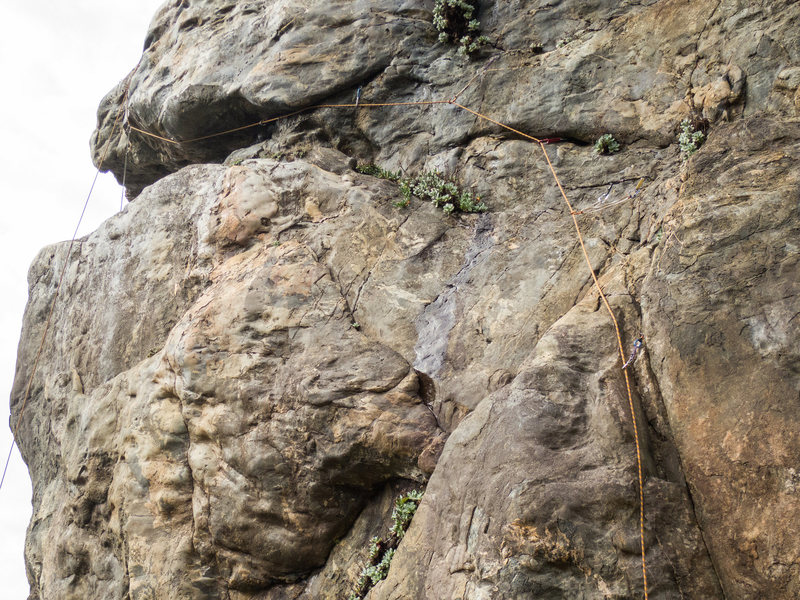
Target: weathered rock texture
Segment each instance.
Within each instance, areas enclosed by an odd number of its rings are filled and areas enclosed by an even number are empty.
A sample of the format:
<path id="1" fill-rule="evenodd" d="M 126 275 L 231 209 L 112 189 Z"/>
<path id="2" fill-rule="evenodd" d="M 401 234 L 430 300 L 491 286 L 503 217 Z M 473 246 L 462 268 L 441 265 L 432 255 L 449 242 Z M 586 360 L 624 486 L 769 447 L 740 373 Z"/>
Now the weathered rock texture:
<path id="1" fill-rule="evenodd" d="M 348 109 L 315 109 L 255 127 L 244 126 L 321 103 L 350 103 L 361 86 L 363 103 L 452 99 L 532 135 L 564 138 L 546 149 L 576 211 L 591 261 L 619 321 L 626 350 L 643 333 L 646 349 L 630 369 L 644 477 L 644 520 L 649 598 L 791 599 L 800 596 L 800 363 L 800 3 L 710 0 L 480 2 L 478 16 L 491 43 L 469 60 L 437 42 L 430 1 L 182 0 L 166 2 L 153 21 L 140 65 L 100 104 L 93 157 L 120 175 L 127 153 L 130 206 L 68 252 L 66 243 L 44 249 L 33 265 L 12 405 L 16 421 L 61 267 L 69 266 L 17 439 L 34 481 L 34 511 L 26 548 L 32 600 L 211 598 L 234 600 L 346 599 L 365 564 L 369 538 L 386 533 L 393 499 L 404 490 L 425 488 L 425 498 L 387 573 L 368 599 L 643 598 L 636 449 L 615 330 L 591 279 L 567 209 L 537 146 L 451 104 Z M 352 167 L 369 161 L 411 174 L 439 168 L 489 203 L 487 214 L 449 216 L 417 200 L 401 211 L 397 184 L 357 173 Z M 679 122 L 687 117 L 707 131 L 708 142 L 686 162 L 675 141 Z M 589 144 L 609 132 L 624 146 L 620 154 L 598 157 Z M 183 142 L 175 145 L 118 125 L 125 103 L 132 127 Z"/>

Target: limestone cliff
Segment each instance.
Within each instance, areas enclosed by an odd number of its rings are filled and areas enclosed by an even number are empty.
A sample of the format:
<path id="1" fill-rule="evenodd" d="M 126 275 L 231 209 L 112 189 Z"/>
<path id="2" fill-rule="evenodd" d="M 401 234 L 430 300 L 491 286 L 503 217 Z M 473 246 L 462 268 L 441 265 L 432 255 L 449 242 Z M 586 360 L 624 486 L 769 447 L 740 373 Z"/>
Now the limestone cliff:
<path id="1" fill-rule="evenodd" d="M 800 597 L 800 318 L 800 4 L 789 0 L 479 1 L 475 17 L 488 41 L 465 55 L 438 37 L 432 0 L 169 0 L 153 18 L 140 64 L 100 103 L 93 158 L 120 177 L 126 161 L 130 205 L 71 250 L 59 243 L 42 250 L 30 270 L 30 290 L 11 405 L 16 422 L 60 269 L 70 265 L 16 439 L 33 478 L 34 512 L 25 549 L 33 600 L 152 599 L 298 600 L 348 598 L 368 558 L 370 537 L 384 535 L 397 494 L 424 488 L 423 500 L 383 579 L 367 593 L 367 599 L 643 598 L 635 435 L 614 326 L 594 286 L 570 216 L 538 144 L 450 103 L 374 107 L 365 105 L 451 100 L 529 135 L 558 139 L 545 147 L 582 229 L 588 256 L 619 323 L 626 353 L 641 334 L 645 347 L 630 368 L 644 479 L 644 529 L 649 599 L 787 599 Z M 404 209 L 399 183 L 357 171 L 365 163 L 412 176 L 437 169 L 490 207 L 483 214 L 446 213 L 414 196 Z M 707 140 L 692 156 L 677 142 L 683 120 Z M 600 156 L 591 146 L 602 134 L 613 134 L 622 151 Z M 359 108 L 309 108 L 355 102 Z"/>

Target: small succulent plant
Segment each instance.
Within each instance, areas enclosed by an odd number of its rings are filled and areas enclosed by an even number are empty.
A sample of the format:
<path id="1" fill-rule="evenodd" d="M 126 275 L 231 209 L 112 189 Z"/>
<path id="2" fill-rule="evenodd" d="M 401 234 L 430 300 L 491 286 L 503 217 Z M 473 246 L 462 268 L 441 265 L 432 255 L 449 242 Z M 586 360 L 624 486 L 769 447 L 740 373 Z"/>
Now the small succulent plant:
<path id="1" fill-rule="evenodd" d="M 481 200 L 479 196 L 475 196 L 470 192 L 460 189 L 455 182 L 446 178 L 439 171 L 430 171 L 418 176 L 401 182 L 401 191 L 404 198 L 402 206 L 407 206 L 412 195 L 422 199 L 429 199 L 437 207 L 442 209 L 447 215 L 457 211 L 467 213 L 485 212 L 488 208 Z"/>
<path id="2" fill-rule="evenodd" d="M 422 491 L 413 490 L 396 498 L 392 516 L 392 525 L 389 535 L 386 539 L 375 537 L 371 538 L 368 554 L 368 563 L 361 572 L 352 592 L 348 595 L 348 600 L 361 600 L 366 596 L 370 589 L 382 580 L 386 578 L 397 547 L 409 526 L 423 495 Z"/>
<path id="3" fill-rule="evenodd" d="M 594 151 L 598 154 L 611 154 L 619 152 L 621 148 L 619 143 L 614 138 L 611 134 L 602 134 L 594 144 Z"/>
<path id="4" fill-rule="evenodd" d="M 402 198 L 393 203 L 396 208 L 405 208 L 409 206 L 413 196 L 426 200 L 430 200 L 436 207 L 441 208 L 447 215 L 455 212 L 472 213 L 485 212 L 488 208 L 479 196 L 474 196 L 471 192 L 460 189 L 457 183 L 437 171 L 428 171 L 414 177 L 402 178 L 400 172 L 389 171 L 373 164 L 366 164 L 355 167 L 357 172 L 399 183 Z"/>
<path id="5" fill-rule="evenodd" d="M 488 36 L 478 35 L 480 28 L 480 23 L 475 17 L 476 8 L 471 0 L 436 0 L 433 13 L 433 24 L 439 32 L 438 40 L 442 43 L 456 43 L 460 46 L 458 52 L 463 55 L 471 55 L 484 45 L 489 42 Z"/>
<path id="6" fill-rule="evenodd" d="M 679 146 L 684 160 L 686 160 L 700 148 L 705 140 L 705 135 L 702 131 L 696 130 L 692 123 L 688 118 L 681 122 L 678 137 Z"/>

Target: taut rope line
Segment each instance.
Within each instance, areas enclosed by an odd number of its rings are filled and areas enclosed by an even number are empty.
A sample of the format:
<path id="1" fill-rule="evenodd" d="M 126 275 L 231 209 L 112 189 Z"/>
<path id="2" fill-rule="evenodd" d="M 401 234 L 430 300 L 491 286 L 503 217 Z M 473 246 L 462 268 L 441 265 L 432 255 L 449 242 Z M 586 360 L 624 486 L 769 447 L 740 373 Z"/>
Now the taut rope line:
<path id="1" fill-rule="evenodd" d="M 113 125 L 112 130 L 101 157 L 93 180 L 85 201 L 77 224 L 68 247 L 54 296 L 52 300 L 30 375 L 28 379 L 18 417 L 12 432 L 12 442 L 8 454 L 0 484 L 1 490 L 4 481 L 16 441 L 16 437 L 30 394 L 32 383 L 38 367 L 47 334 L 49 330 L 56 303 L 60 293 L 66 271 L 69 265 L 69 258 L 95 186 L 101 172 L 101 168 L 109 150 L 112 138 L 122 116 L 118 113 Z"/>

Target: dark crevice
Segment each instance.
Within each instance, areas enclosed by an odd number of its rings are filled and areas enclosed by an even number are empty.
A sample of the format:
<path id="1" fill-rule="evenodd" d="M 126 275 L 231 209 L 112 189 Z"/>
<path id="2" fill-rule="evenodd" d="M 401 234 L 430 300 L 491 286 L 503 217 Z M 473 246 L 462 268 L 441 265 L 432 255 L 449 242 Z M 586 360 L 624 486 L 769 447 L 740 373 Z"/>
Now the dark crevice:
<path id="1" fill-rule="evenodd" d="M 528 137 L 516 133 L 491 124 L 487 122 L 486 126 L 480 127 L 471 133 L 466 134 L 461 138 L 456 141 L 457 145 L 466 146 L 479 139 L 486 138 L 496 139 L 503 142 L 508 141 L 518 141 L 539 144 L 530 137 L 543 141 L 547 146 L 565 143 L 567 143 L 580 147 L 592 146 L 595 141 L 573 137 L 570 132 L 548 131 L 532 134 Z M 508 125 L 513 128 L 518 129 L 523 126 L 512 125 Z"/>
<path id="2" fill-rule="evenodd" d="M 432 378 L 424 372 L 414 369 L 419 381 L 419 395 L 422 401 L 422 402 L 432 415 L 439 429 L 446 432 L 445 428 L 442 425 L 439 417 L 433 408 L 435 404 L 436 396 L 436 385 Z"/>

